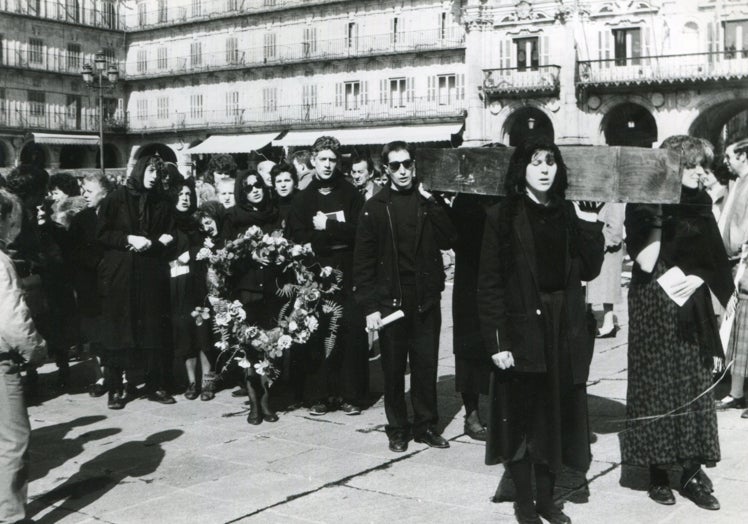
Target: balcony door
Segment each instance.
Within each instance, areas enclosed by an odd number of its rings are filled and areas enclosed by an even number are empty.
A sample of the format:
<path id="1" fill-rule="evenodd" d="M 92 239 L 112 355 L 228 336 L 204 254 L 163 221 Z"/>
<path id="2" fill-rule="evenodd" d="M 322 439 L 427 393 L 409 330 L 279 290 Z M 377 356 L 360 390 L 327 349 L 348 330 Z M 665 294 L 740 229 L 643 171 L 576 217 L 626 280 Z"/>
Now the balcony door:
<path id="1" fill-rule="evenodd" d="M 539 40 L 536 36 L 535 38 L 522 38 L 514 39 L 515 42 L 517 71 L 538 70 L 539 66 Z"/>
<path id="2" fill-rule="evenodd" d="M 641 29 L 637 28 L 628 28 L 626 29 L 619 29 L 613 30 L 614 45 L 615 66 L 639 65 L 641 56 L 642 46 Z"/>
<path id="3" fill-rule="evenodd" d="M 723 27 L 724 31 L 724 42 L 725 58 L 729 59 L 744 58 L 748 58 L 748 20 L 735 21 L 725 22 Z"/>

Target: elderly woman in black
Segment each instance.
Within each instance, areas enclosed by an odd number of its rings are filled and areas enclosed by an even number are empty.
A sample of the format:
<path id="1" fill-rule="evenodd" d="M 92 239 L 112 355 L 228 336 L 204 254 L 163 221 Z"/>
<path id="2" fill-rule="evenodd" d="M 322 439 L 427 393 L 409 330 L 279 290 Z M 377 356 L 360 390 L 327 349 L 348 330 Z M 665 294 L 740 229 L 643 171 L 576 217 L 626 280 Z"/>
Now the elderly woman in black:
<path id="1" fill-rule="evenodd" d="M 591 459 L 587 413 L 586 386 L 594 339 L 589 327 L 581 281 L 591 280 L 599 273 L 603 258 L 602 224 L 597 222 L 597 206 L 590 203 L 572 203 L 565 200 L 567 181 L 566 170 L 558 147 L 552 143 L 535 142 L 520 145 L 512 155 L 506 181 L 507 198 L 487 212 L 480 265 L 477 293 L 482 331 L 494 365 L 489 396 L 490 408 L 486 454 L 486 464 L 504 462 L 516 486 L 515 516 L 520 523 L 541 523 L 539 515 L 553 523 L 566 523 L 571 521 L 553 502 L 554 482 L 562 464 L 586 472 Z M 531 467 L 535 469 L 537 497 L 535 506 L 531 490 Z"/>
<path id="2" fill-rule="evenodd" d="M 233 240 L 253 226 L 260 227 L 266 234 L 281 228 L 279 211 L 271 195 L 271 190 L 255 170 L 237 174 L 235 189 L 236 205 L 228 210 L 225 217 L 223 236 L 226 242 Z M 275 277 L 277 272 L 268 266 L 267 268 L 249 268 L 237 277 L 233 285 L 236 298 L 242 303 L 247 315 L 247 321 L 263 329 L 268 329 L 275 326 L 281 304 L 275 294 L 276 289 Z M 269 381 L 266 376 L 261 376 L 250 366 L 245 372 L 246 386 L 249 395 L 250 407 L 247 422 L 254 425 L 260 424 L 263 420 L 267 422 L 277 422 L 278 416 L 270 407 Z"/>
<path id="3" fill-rule="evenodd" d="M 103 258 L 99 267 L 99 291 L 102 297 L 103 329 L 107 335 L 103 340 L 109 398 L 108 405 L 111 409 L 121 409 L 126 404 L 122 392 L 122 371 L 141 359 L 146 361 L 146 387 L 149 400 L 171 405 L 176 401 L 163 388 L 164 366 L 164 317 L 168 315 L 169 271 L 167 248 L 175 241 L 172 235 L 173 221 L 169 199 L 164 193 L 160 179 L 163 175 L 163 163 L 159 157 L 146 156 L 138 160 L 124 187 L 115 190 L 101 204 L 97 229 L 97 238 L 104 248 Z"/>
<path id="4" fill-rule="evenodd" d="M 734 289 L 727 256 L 712 210 L 711 198 L 698 184 L 714 156 L 702 140 L 682 135 L 666 138 L 661 147 L 681 154 L 682 183 L 680 205 L 627 205 L 625 224 L 627 249 L 635 263 L 628 295 L 630 327 L 628 353 L 627 428 L 620 436 L 622 463 L 648 467 L 650 472 L 649 496 L 656 502 L 667 505 L 675 504 L 667 472 L 669 465 L 681 465 L 683 469 L 680 485 L 681 493 L 701 508 L 719 510 L 719 503 L 711 493 L 712 484 L 701 469 L 701 464 L 714 465 L 720 458 L 717 420 L 711 387 L 713 366 L 720 367 L 723 353 L 712 304 L 710 290 L 724 306 Z M 668 272 L 670 284 L 657 281 Z"/>

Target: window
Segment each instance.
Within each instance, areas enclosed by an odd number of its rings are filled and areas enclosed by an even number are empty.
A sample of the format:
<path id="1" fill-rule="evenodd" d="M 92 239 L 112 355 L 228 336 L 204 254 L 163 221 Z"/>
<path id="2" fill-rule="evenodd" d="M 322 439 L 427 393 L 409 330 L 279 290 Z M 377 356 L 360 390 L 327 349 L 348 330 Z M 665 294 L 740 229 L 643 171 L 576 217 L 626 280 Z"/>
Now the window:
<path id="1" fill-rule="evenodd" d="M 226 93 L 226 117 L 237 117 L 239 114 L 239 91 L 230 91 Z"/>
<path id="2" fill-rule="evenodd" d="M 114 117 L 117 112 L 119 108 L 119 101 L 117 98 L 113 98 L 105 97 L 103 101 L 104 103 L 104 116 L 106 119 L 110 119 Z"/>
<path id="3" fill-rule="evenodd" d="M 3 35 L 1 33 L 0 36 L 0 64 L 3 64 L 5 60 L 3 59 L 5 58 L 4 51 Z"/>
<path id="4" fill-rule="evenodd" d="M 226 62 L 229 64 L 238 64 L 239 60 L 238 39 L 235 37 L 228 37 L 226 40 Z"/>
<path id="5" fill-rule="evenodd" d="M 168 97 L 158 97 L 157 100 L 157 119 L 169 119 L 169 101 Z"/>
<path id="6" fill-rule="evenodd" d="M 308 57 L 316 53 L 317 49 L 317 32 L 316 27 L 305 27 L 304 31 L 302 48 L 303 50 L 303 56 Z"/>
<path id="7" fill-rule="evenodd" d="M 316 108 L 318 103 L 318 92 L 317 85 L 304 85 L 302 89 L 302 104 L 307 108 Z"/>
<path id="8" fill-rule="evenodd" d="M 65 5 L 65 19 L 70 22 L 74 22 L 76 23 L 80 22 L 80 9 L 79 0 L 66 0 Z"/>
<path id="9" fill-rule="evenodd" d="M 191 43 L 190 50 L 190 63 L 192 67 L 198 67 L 202 65 L 202 43 L 197 41 Z"/>
<path id="10" fill-rule="evenodd" d="M 158 69 L 163 70 L 168 68 L 168 47 L 159 47 L 157 51 L 157 65 Z"/>
<path id="11" fill-rule="evenodd" d="M 148 99 L 141 99 L 137 101 L 136 111 L 136 115 L 139 120 L 143 120 L 147 119 L 148 115 Z"/>
<path id="12" fill-rule="evenodd" d="M 104 55 L 108 66 L 111 65 L 116 65 L 115 62 L 115 54 L 114 49 L 109 47 L 104 47 L 102 51 Z"/>
<path id="13" fill-rule="evenodd" d="M 263 112 L 267 113 L 277 111 L 277 87 L 264 87 L 263 90 Z"/>
<path id="14" fill-rule="evenodd" d="M 614 57 L 616 66 L 639 65 L 640 61 L 642 45 L 641 38 L 641 31 L 638 27 L 631 29 L 619 29 L 613 30 L 614 44 Z"/>
<path id="15" fill-rule="evenodd" d="M 534 70 L 538 70 L 539 64 L 538 42 L 538 38 L 520 38 L 514 40 L 517 53 L 516 62 L 518 71 Z"/>
<path id="16" fill-rule="evenodd" d="M 145 2 L 140 2 L 137 7 L 138 19 L 138 25 L 142 27 L 147 24 L 147 6 Z"/>
<path id="17" fill-rule="evenodd" d="M 80 70 L 81 66 L 81 48 L 80 44 L 70 43 L 67 47 L 67 69 L 75 71 Z"/>
<path id="18" fill-rule="evenodd" d="M 203 94 L 194 94 L 190 96 L 190 118 L 195 119 L 203 119 Z"/>
<path id="19" fill-rule="evenodd" d="M 40 14 L 41 8 L 41 0 L 28 0 L 28 14 L 33 16 L 37 16 Z"/>
<path id="20" fill-rule="evenodd" d="M 28 91 L 29 113 L 32 116 L 44 116 L 46 111 L 46 107 L 45 94 L 43 91 Z"/>
<path id="21" fill-rule="evenodd" d="M 358 46 L 358 34 L 359 36 L 358 24 L 355 22 L 349 22 L 347 26 L 346 39 L 346 45 L 349 50 L 355 50 Z"/>
<path id="22" fill-rule="evenodd" d="M 447 13 L 443 12 L 439 14 L 439 39 L 444 41 L 447 37 Z"/>
<path id="23" fill-rule="evenodd" d="M 276 33 L 266 33 L 264 36 L 264 61 L 272 60 L 276 58 Z"/>
<path id="24" fill-rule="evenodd" d="M 724 38 L 724 43 L 725 57 L 729 59 L 748 57 L 748 20 L 724 22 L 723 26 Z"/>
<path id="25" fill-rule="evenodd" d="M 404 25 L 401 19 L 395 16 L 391 21 L 390 42 L 393 46 L 403 42 L 403 27 Z"/>
<path id="26" fill-rule="evenodd" d="M 30 38 L 28 48 L 28 62 L 32 64 L 43 64 L 43 52 L 44 44 L 43 40 L 35 38 Z"/>
<path id="27" fill-rule="evenodd" d="M 238 0 L 226 0 L 226 10 L 229 11 L 234 11 L 238 10 Z"/>
<path id="28" fill-rule="evenodd" d="M 81 115 L 81 97 L 78 95 L 67 95 L 66 106 L 66 115 L 69 120 L 74 120 L 75 124 L 74 125 L 76 129 L 80 129 Z"/>
<path id="29" fill-rule="evenodd" d="M 406 78 L 394 78 L 389 80 L 389 93 L 390 107 L 397 108 L 405 107 L 407 98 L 406 91 Z"/>
<path id="30" fill-rule="evenodd" d="M 4 117 L 5 114 L 7 110 L 6 105 L 6 99 L 5 88 L 0 88 L 0 118 Z"/>
<path id="31" fill-rule="evenodd" d="M 111 1 L 105 1 L 102 7 L 102 11 L 103 23 L 104 27 L 111 29 L 116 29 L 118 26 L 118 19 L 115 4 Z"/>
<path id="32" fill-rule="evenodd" d="M 263 6 L 270 7 L 271 7 L 276 5 L 277 0 L 263 0 Z"/>
<path id="33" fill-rule="evenodd" d="M 166 0 L 158 0 L 157 19 L 158 23 L 164 23 L 168 21 L 168 11 L 167 9 L 168 5 Z"/>
<path id="34" fill-rule="evenodd" d="M 439 105 L 449 105 L 457 99 L 456 75 L 439 75 L 437 78 L 437 99 Z"/>
<path id="35" fill-rule="evenodd" d="M 359 108 L 360 98 L 361 84 L 357 81 L 352 82 L 344 82 L 344 106 L 346 110 L 355 110 Z"/>
<path id="36" fill-rule="evenodd" d="M 139 49 L 137 53 L 137 64 L 136 68 L 138 73 L 143 73 L 147 72 L 147 50 L 143 49 Z"/>
<path id="37" fill-rule="evenodd" d="M 202 1 L 200 0 L 192 0 L 191 7 L 191 11 L 192 17 L 198 17 L 202 15 Z"/>

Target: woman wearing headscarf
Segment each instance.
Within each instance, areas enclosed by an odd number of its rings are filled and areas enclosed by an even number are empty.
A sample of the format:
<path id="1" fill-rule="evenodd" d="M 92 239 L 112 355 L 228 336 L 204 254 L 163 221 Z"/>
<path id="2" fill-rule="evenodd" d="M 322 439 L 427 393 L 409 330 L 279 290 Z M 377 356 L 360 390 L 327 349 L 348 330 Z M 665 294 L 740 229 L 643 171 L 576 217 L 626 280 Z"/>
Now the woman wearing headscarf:
<path id="1" fill-rule="evenodd" d="M 734 290 L 728 259 L 712 210 L 712 203 L 708 194 L 700 188 L 699 182 L 714 157 L 700 139 L 681 135 L 667 138 L 660 147 L 681 154 L 682 183 L 680 203 L 667 205 L 627 205 L 625 222 L 627 249 L 635 263 L 628 295 L 629 321 L 627 412 L 626 430 L 621 434 L 621 454 L 623 464 L 649 467 L 650 477 L 649 497 L 661 504 L 670 505 L 675 503 L 667 472 L 670 465 L 681 465 L 683 470 L 679 486 L 682 494 L 704 509 L 717 510 L 720 504 L 712 494 L 711 483 L 701 469 L 702 465 L 712 466 L 720 460 L 717 420 L 711 384 L 713 367 L 719 368 L 724 357 L 711 299 L 710 290 L 724 306 Z"/>
<path id="2" fill-rule="evenodd" d="M 172 341 L 175 357 L 183 359 L 188 379 L 188 387 L 184 394 L 188 400 L 195 400 L 199 394 L 202 400 L 210 400 L 214 398 L 214 376 L 208 356 L 211 344 L 210 332 L 207 324 L 197 325 L 191 315 L 196 307 L 203 305 L 207 292 L 206 274 L 204 262 L 196 260 L 196 255 L 203 245 L 203 238 L 198 220 L 195 215 L 197 197 L 193 178 L 184 179 L 178 172 L 175 165 L 165 164 L 167 173 L 175 171 L 178 176 L 173 177 L 172 191 L 175 240 L 171 248 L 170 265 L 170 286 Z M 201 384 L 197 383 L 196 373 L 198 356 L 200 360 L 202 377 Z"/>
<path id="3" fill-rule="evenodd" d="M 97 228 L 97 238 L 104 248 L 99 274 L 99 291 L 102 297 L 103 327 L 108 336 L 103 340 L 110 409 L 121 409 L 125 402 L 122 390 L 122 371 L 142 358 L 146 363 L 146 389 L 149 400 L 166 404 L 174 404 L 174 398 L 164 390 L 164 317 L 168 315 L 168 290 L 169 269 L 166 250 L 173 242 L 173 221 L 170 202 L 162 190 L 163 162 L 157 156 L 145 156 L 138 160 L 125 186 L 116 190 L 101 203 Z"/>
<path id="4" fill-rule="evenodd" d="M 271 190 L 256 171 L 252 170 L 237 174 L 235 189 L 236 204 L 226 212 L 223 235 L 226 242 L 234 240 L 253 226 L 259 227 L 266 233 L 270 233 L 281 228 L 279 211 L 271 195 Z M 263 329 L 275 327 L 281 304 L 276 295 L 277 286 L 276 281 L 277 271 L 270 267 L 261 268 L 250 267 L 236 277 L 233 286 L 234 295 L 243 305 L 247 315 L 247 321 Z M 266 376 L 260 376 L 250 365 L 245 372 L 245 380 L 250 403 L 250 411 L 247 418 L 247 422 L 254 425 L 259 424 L 264 420 L 268 422 L 276 422 L 279 418 L 270 406 L 269 382 Z"/>

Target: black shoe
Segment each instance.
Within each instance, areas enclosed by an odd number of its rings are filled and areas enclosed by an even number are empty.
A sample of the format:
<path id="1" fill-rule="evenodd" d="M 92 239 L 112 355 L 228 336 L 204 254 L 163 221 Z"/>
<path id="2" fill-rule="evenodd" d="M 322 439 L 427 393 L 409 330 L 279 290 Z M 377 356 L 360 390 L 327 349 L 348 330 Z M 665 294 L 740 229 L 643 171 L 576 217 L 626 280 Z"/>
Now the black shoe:
<path id="1" fill-rule="evenodd" d="M 198 396 L 197 388 L 196 383 L 192 382 L 194 383 L 190 383 L 187 389 L 184 394 L 185 398 L 189 400 L 195 400 Z"/>
<path id="2" fill-rule="evenodd" d="M 257 425 L 261 424 L 263 420 L 263 416 L 260 410 L 255 408 L 251 408 L 247 416 L 247 423 L 253 425 Z"/>
<path id="3" fill-rule="evenodd" d="M 113 410 L 118 410 L 123 409 L 126 403 L 124 398 L 118 393 L 114 393 L 109 396 L 107 407 Z"/>
<path id="4" fill-rule="evenodd" d="M 107 392 L 107 388 L 102 384 L 94 383 L 89 386 L 89 396 L 96 398 L 103 396 Z"/>
<path id="5" fill-rule="evenodd" d="M 651 484 L 648 490 L 648 496 L 654 501 L 660 504 L 665 505 L 675 505 L 675 499 L 673 493 L 671 489 L 668 485 L 656 484 Z"/>
<path id="6" fill-rule="evenodd" d="M 551 504 L 549 508 L 536 507 L 537 514 L 541 517 L 548 521 L 552 524 L 571 524 L 571 519 L 557 506 L 555 504 Z"/>
<path id="7" fill-rule="evenodd" d="M 513 506 L 516 520 L 520 524 L 544 524 L 533 506 L 527 509 L 522 509 L 519 504 L 515 502 Z"/>
<path id="8" fill-rule="evenodd" d="M 407 451 L 408 447 L 408 440 L 403 433 L 397 433 L 389 436 L 389 449 L 394 452 L 398 453 Z"/>
<path id="9" fill-rule="evenodd" d="M 464 427 L 464 431 L 466 435 L 475 440 L 482 441 L 486 442 L 487 436 L 487 430 L 485 426 L 477 426 L 473 424 L 465 423 Z"/>
<path id="10" fill-rule="evenodd" d="M 741 418 L 746 419 L 748 419 L 748 409 L 747 409 L 743 411 L 741 415 Z"/>
<path id="11" fill-rule="evenodd" d="M 262 413 L 262 417 L 264 421 L 272 423 L 277 422 L 279 419 L 278 414 L 274 412 L 270 412 L 268 413 Z"/>
<path id="12" fill-rule="evenodd" d="M 720 505 L 718 501 L 700 481 L 698 476 L 694 476 L 683 485 L 681 489 L 681 494 L 695 503 L 698 507 L 709 510 L 720 510 Z"/>
<path id="13" fill-rule="evenodd" d="M 315 416 L 320 416 L 324 415 L 330 411 L 326 402 L 324 401 L 319 401 L 312 405 L 309 410 L 309 414 Z"/>
<path id="14" fill-rule="evenodd" d="M 349 416 L 360 415 L 362 410 L 358 407 L 353 404 L 347 402 L 343 402 L 339 409 Z"/>
<path id="15" fill-rule="evenodd" d="M 615 325 L 614 324 L 613 328 L 607 331 L 603 332 L 602 331 L 598 329 L 597 333 L 596 338 L 615 338 L 618 331 L 619 331 L 619 327 Z"/>
<path id="16" fill-rule="evenodd" d="M 441 436 L 437 434 L 431 429 L 427 429 L 426 431 L 414 437 L 415 442 L 424 443 L 431 447 L 436 448 L 444 449 L 450 447 L 449 443 Z"/>
<path id="17" fill-rule="evenodd" d="M 232 390 L 231 396 L 235 398 L 240 397 L 247 397 L 248 393 L 246 389 L 241 387 L 237 389 L 233 391 Z"/>
<path id="18" fill-rule="evenodd" d="M 125 393 L 123 398 L 125 402 L 130 402 L 140 397 L 140 392 L 137 387 L 133 384 L 127 383 L 124 389 Z"/>
<path id="19" fill-rule="evenodd" d="M 175 404 L 176 402 L 173 396 L 169 395 L 166 391 L 160 389 L 153 392 L 148 395 L 148 400 L 159 403 L 167 405 Z"/>
<path id="20" fill-rule="evenodd" d="M 725 402 L 721 400 L 716 401 L 715 406 L 717 410 L 738 409 L 746 409 L 746 402 L 745 397 L 735 398 L 731 397 L 729 401 Z"/>
<path id="21" fill-rule="evenodd" d="M 699 469 L 697 476 L 700 483 L 711 493 L 714 491 L 713 484 L 711 480 L 702 469 Z"/>

